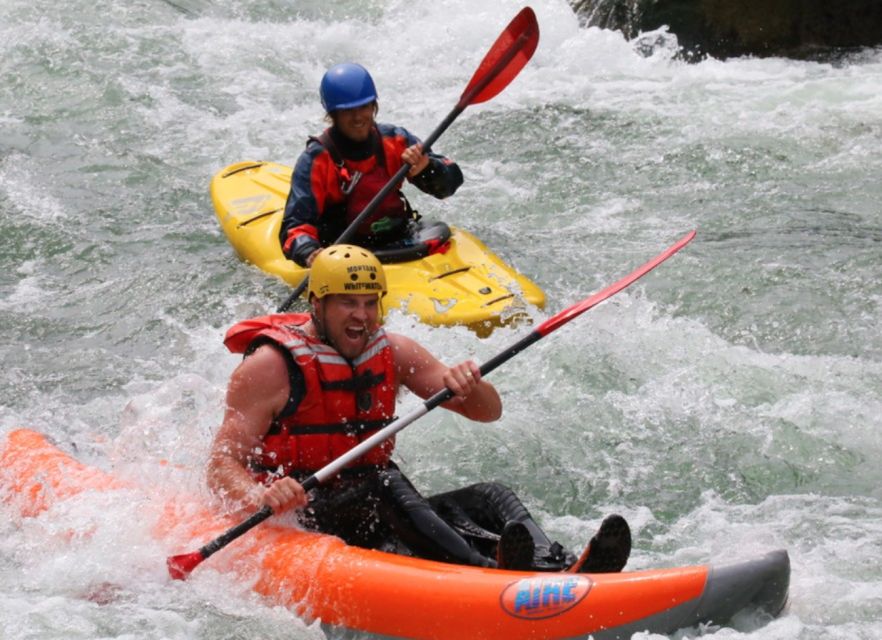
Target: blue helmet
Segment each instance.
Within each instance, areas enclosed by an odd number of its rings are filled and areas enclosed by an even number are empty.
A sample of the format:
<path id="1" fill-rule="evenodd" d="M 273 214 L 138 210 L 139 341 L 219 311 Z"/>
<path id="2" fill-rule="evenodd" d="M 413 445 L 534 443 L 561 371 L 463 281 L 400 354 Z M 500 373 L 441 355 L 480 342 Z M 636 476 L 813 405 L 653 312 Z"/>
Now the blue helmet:
<path id="1" fill-rule="evenodd" d="M 367 70 L 359 64 L 346 62 L 332 66 L 323 76 L 320 87 L 321 102 L 325 110 L 329 113 L 341 109 L 347 109 L 362 106 L 377 100 L 377 92 L 373 81 Z"/>

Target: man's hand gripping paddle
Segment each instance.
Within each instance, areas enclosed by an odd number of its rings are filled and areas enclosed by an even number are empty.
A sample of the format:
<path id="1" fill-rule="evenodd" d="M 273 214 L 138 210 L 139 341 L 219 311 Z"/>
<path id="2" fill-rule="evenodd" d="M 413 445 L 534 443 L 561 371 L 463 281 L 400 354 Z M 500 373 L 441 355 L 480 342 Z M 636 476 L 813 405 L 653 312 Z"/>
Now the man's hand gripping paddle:
<path id="1" fill-rule="evenodd" d="M 535 14 L 530 7 L 524 7 L 500 35 L 482 61 L 453 109 L 422 144 L 423 152 L 428 153 L 432 146 L 467 106 L 484 102 L 496 96 L 514 79 L 531 58 L 538 44 L 539 29 Z M 405 163 L 373 198 L 337 239 L 334 244 L 348 243 L 361 224 L 379 205 L 393 188 L 403 180 L 412 165 Z M 279 313 L 286 311 L 307 287 L 308 275 L 278 308 Z"/>
<path id="2" fill-rule="evenodd" d="M 541 324 L 525 337 L 484 363 L 480 368 L 481 376 L 486 375 L 511 358 L 556 329 L 627 287 L 680 250 L 694 238 L 696 231 L 691 231 L 669 248 L 627 276 L 597 293 L 574 305 L 559 312 Z M 308 491 L 339 473 L 344 467 L 430 411 L 453 397 L 455 393 L 445 388 L 428 399 L 419 407 L 391 423 L 306 479 L 301 485 Z M 272 515 L 270 507 L 263 507 L 246 520 L 230 529 L 195 552 L 172 556 L 167 559 L 169 574 L 174 579 L 184 579 L 205 559 Z"/>

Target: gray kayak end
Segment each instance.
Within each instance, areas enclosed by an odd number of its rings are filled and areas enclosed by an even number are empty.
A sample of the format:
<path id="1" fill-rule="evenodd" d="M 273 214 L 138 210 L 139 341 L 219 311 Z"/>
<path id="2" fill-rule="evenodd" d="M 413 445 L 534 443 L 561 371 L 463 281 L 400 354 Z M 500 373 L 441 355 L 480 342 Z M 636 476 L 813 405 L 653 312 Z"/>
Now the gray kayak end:
<path id="1" fill-rule="evenodd" d="M 730 619 L 738 612 L 747 608 L 761 611 L 772 617 L 776 617 L 785 609 L 788 599 L 790 576 L 790 560 L 786 550 L 776 550 L 756 559 L 723 566 L 712 566 L 709 574 L 708 581 L 695 614 L 697 622 L 709 622 L 721 623 Z"/>
<path id="2" fill-rule="evenodd" d="M 624 640 L 641 631 L 669 634 L 678 630 L 702 624 L 723 625 L 741 612 L 754 612 L 769 620 L 781 614 L 787 604 L 790 578 L 790 562 L 788 552 L 782 549 L 771 552 L 757 558 L 725 565 L 710 565 L 708 572 L 708 578 L 701 596 L 661 613 L 631 623 L 592 634 L 593 640 Z"/>

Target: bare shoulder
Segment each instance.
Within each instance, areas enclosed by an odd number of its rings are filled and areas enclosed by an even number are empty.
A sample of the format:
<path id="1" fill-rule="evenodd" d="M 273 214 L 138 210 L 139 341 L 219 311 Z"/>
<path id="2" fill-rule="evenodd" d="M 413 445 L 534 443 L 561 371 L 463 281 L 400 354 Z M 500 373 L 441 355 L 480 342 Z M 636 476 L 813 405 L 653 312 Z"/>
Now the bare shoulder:
<path id="1" fill-rule="evenodd" d="M 277 348 L 267 344 L 259 347 L 252 353 L 245 357 L 235 370 L 231 379 L 231 383 L 267 391 L 287 384 L 288 378 L 288 365 L 284 356 L 279 352 Z"/>
<path id="2" fill-rule="evenodd" d="M 444 368 L 440 361 L 424 347 L 416 341 L 408 337 L 398 334 L 390 334 L 389 339 L 393 352 L 398 381 L 419 394 L 422 387 L 426 386 L 428 380 L 434 380 Z"/>
<path id="3" fill-rule="evenodd" d="M 412 344 L 416 344 L 415 341 L 401 334 L 388 332 L 387 331 L 386 336 L 393 350 L 396 354 L 401 351 L 407 348 Z"/>
<path id="4" fill-rule="evenodd" d="M 388 334 L 387 336 L 392 349 L 396 365 L 400 367 L 424 363 L 428 359 L 434 360 L 435 359 L 424 347 L 414 340 L 406 336 L 399 334 Z"/>
<path id="5" fill-rule="evenodd" d="M 226 408 L 224 421 L 218 434 L 218 441 L 229 440 L 239 444 L 250 443 L 252 438 L 261 436 L 266 432 L 275 416 L 283 409 L 290 394 L 290 385 L 286 359 L 275 347 L 265 345 L 258 348 L 241 362 L 231 376 L 226 397 Z"/>

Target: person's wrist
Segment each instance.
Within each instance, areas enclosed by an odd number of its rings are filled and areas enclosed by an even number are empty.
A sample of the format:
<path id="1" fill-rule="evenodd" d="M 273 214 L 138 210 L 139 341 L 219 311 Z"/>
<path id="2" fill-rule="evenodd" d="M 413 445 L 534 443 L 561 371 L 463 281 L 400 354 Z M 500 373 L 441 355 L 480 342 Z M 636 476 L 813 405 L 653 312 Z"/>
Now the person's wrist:
<path id="1" fill-rule="evenodd" d="M 265 488 L 262 484 L 256 483 L 250 486 L 240 500 L 241 508 L 247 510 L 254 510 L 261 506 L 265 492 Z"/>
<path id="2" fill-rule="evenodd" d="M 425 164 L 419 163 L 412 166 L 410 173 L 410 177 L 415 177 L 422 174 L 429 167 L 431 163 L 429 161 L 426 157 Z M 422 164 L 422 166 L 419 165 Z"/>
<path id="3" fill-rule="evenodd" d="M 300 267 L 308 267 L 310 258 L 321 249 L 321 245 L 314 239 L 310 238 L 301 240 L 292 253 L 292 258 Z"/>

